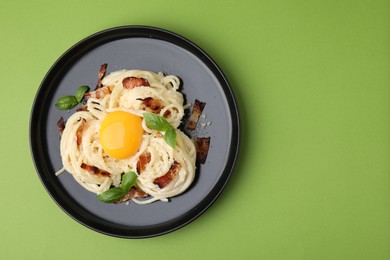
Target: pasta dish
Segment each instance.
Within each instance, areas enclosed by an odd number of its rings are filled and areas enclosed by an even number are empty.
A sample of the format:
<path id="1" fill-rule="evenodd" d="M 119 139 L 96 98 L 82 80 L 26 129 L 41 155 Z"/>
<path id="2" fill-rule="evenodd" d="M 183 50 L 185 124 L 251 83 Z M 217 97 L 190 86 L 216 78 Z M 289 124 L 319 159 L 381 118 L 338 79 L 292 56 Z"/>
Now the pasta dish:
<path id="1" fill-rule="evenodd" d="M 121 187 L 124 173 L 131 172 L 135 173 L 136 177 L 135 183 L 131 188 L 118 202 L 130 199 L 139 204 L 147 204 L 158 200 L 165 201 L 184 192 L 194 180 L 196 164 L 196 146 L 192 140 L 178 128 L 182 123 L 185 108 L 183 95 L 179 91 L 180 81 L 177 76 L 138 70 L 122 70 L 113 72 L 104 78 L 105 68 L 104 73 L 100 76 L 97 88 L 93 91 L 85 93 L 82 97 L 84 106 L 81 107 L 67 119 L 62 132 L 60 146 L 63 168 L 59 173 L 65 170 L 70 173 L 79 184 L 86 189 L 99 195 L 115 187 Z M 147 119 L 152 120 L 149 124 Z"/>

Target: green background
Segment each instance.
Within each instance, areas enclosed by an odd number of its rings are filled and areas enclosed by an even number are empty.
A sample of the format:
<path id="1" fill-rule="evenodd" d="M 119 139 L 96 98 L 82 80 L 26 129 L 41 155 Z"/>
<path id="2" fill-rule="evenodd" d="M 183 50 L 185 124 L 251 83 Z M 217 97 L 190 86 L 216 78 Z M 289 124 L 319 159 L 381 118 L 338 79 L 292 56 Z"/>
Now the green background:
<path id="1" fill-rule="evenodd" d="M 154 1 L 79 1 L 26 1 L 2 0 L 0 4 L 0 57 L 1 93 L 0 111 L 1 126 L 0 253 L 2 259 L 108 259 L 390 259 L 390 2 L 385 0 L 329 1 L 284 0 L 268 1 L 182 1 L 176 0 Z M 197 220 L 173 233 L 149 239 L 129 240 L 110 237 L 95 232 L 75 222 L 54 203 L 41 184 L 32 162 L 29 145 L 29 116 L 35 94 L 44 75 L 59 56 L 76 42 L 98 31 L 120 25 L 151 25 L 171 30 L 192 40 L 212 56 L 228 77 L 238 101 L 242 123 L 242 139 L 239 159 L 231 180 L 215 204 Z"/>

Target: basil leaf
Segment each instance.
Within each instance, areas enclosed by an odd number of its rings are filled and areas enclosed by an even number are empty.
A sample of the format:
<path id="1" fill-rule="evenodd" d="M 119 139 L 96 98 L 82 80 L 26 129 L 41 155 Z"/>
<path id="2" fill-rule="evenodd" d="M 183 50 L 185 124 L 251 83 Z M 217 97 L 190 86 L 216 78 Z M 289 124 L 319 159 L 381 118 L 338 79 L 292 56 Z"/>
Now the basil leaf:
<path id="1" fill-rule="evenodd" d="M 173 148 L 175 148 L 176 142 L 176 132 L 174 128 L 166 119 L 159 115 L 151 113 L 145 113 L 143 114 L 147 127 L 148 127 L 152 129 L 165 132 L 164 137 L 164 139 L 167 143 L 169 145 Z"/>
<path id="2" fill-rule="evenodd" d="M 135 184 L 137 177 L 137 176 L 134 172 L 130 171 L 122 175 L 122 180 L 120 186 L 121 187 L 115 187 L 108 190 L 98 195 L 97 196 L 99 200 L 103 202 L 110 203 L 114 202 L 120 199 L 128 193 L 131 187 Z"/>
<path id="3" fill-rule="evenodd" d="M 127 191 L 127 193 L 130 189 L 135 183 L 137 179 L 137 175 L 132 171 L 125 173 L 122 177 L 121 185 L 120 185 L 122 189 Z"/>
<path id="4" fill-rule="evenodd" d="M 74 96 L 64 96 L 58 99 L 57 100 L 55 104 L 56 107 L 61 110 L 68 110 L 74 108 L 76 105 L 77 107 L 78 102 Z"/>
<path id="5" fill-rule="evenodd" d="M 175 148 L 176 142 L 176 132 L 174 128 L 172 127 L 166 131 L 164 135 L 164 139 L 168 145 L 169 145 L 173 148 Z"/>
<path id="6" fill-rule="evenodd" d="M 145 120 L 146 125 L 151 129 L 157 130 L 160 131 L 166 131 L 172 127 L 166 119 L 159 115 L 151 113 L 144 113 L 143 116 Z"/>
<path id="7" fill-rule="evenodd" d="M 77 101 L 78 102 L 80 103 L 83 99 L 84 98 L 84 94 L 88 91 L 89 91 L 89 87 L 87 86 L 80 86 L 76 92 L 75 97 Z"/>
<path id="8" fill-rule="evenodd" d="M 123 189 L 120 187 L 114 187 L 102 193 L 97 196 L 100 201 L 108 203 L 111 203 L 116 201 L 123 197 L 127 192 Z"/>

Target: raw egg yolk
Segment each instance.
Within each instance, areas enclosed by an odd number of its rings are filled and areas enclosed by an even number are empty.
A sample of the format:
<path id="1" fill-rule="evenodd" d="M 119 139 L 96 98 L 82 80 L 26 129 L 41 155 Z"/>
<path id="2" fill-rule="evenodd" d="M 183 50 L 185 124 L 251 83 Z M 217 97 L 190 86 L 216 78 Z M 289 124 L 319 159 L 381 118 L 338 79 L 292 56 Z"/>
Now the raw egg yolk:
<path id="1" fill-rule="evenodd" d="M 142 118 L 133 114 L 123 111 L 115 111 L 108 114 L 103 121 L 100 128 L 99 135 L 100 141 L 102 146 L 105 153 L 111 157 L 118 159 L 125 159 L 130 157 L 135 154 L 138 150 L 141 144 L 144 131 L 142 127 Z"/>

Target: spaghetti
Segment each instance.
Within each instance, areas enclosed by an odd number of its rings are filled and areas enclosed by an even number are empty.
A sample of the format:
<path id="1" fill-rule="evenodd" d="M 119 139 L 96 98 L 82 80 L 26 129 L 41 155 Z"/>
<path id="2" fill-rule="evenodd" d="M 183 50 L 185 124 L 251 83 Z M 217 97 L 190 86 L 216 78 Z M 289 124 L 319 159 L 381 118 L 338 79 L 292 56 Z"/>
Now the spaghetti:
<path id="1" fill-rule="evenodd" d="M 71 115 L 67 121 L 62 134 L 60 147 L 63 169 L 70 173 L 79 184 L 89 191 L 99 194 L 113 187 L 118 187 L 121 182 L 121 177 L 124 172 L 133 171 L 138 177 L 134 187 L 149 195 L 146 199 L 132 198 L 134 202 L 141 204 L 147 204 L 158 200 L 165 201 L 172 197 L 183 193 L 190 185 L 194 179 L 195 171 L 196 150 L 193 141 L 178 128 L 184 115 L 183 96 L 179 91 L 180 81 L 176 76 L 139 70 L 121 70 L 112 73 L 101 80 L 101 87 L 92 92 L 85 94 L 86 104 L 83 108 Z M 99 129 L 106 116 L 115 111 L 124 111 L 138 116 L 142 118 L 145 112 L 154 113 L 164 117 L 176 130 L 176 144 L 174 148 L 167 144 L 164 140 L 161 132 L 149 128 L 143 119 L 142 124 L 143 131 L 141 144 L 135 154 L 125 159 L 118 159 L 108 156 L 102 146 L 99 136 Z"/>

